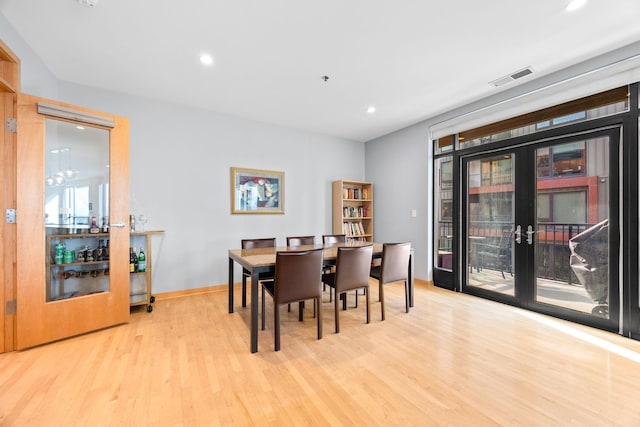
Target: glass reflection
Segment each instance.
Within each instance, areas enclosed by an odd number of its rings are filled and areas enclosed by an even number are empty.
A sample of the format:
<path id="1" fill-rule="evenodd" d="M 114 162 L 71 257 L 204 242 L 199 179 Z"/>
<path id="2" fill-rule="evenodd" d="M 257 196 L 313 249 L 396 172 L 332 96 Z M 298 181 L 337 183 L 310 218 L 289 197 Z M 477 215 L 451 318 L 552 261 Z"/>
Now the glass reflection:
<path id="1" fill-rule="evenodd" d="M 48 228 L 57 228 L 61 232 L 80 232 L 90 229 L 93 217 L 99 227 L 108 223 L 109 196 L 109 131 L 46 118 L 45 215 L 45 222 Z"/>

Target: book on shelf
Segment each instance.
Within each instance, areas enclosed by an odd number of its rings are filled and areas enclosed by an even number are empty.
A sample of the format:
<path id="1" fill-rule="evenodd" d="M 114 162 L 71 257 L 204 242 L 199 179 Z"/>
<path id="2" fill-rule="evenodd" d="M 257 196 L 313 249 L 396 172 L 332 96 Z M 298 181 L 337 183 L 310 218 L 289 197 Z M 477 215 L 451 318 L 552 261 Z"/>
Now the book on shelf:
<path id="1" fill-rule="evenodd" d="M 368 190 L 365 188 L 359 188 L 345 187 L 343 190 L 343 199 L 364 200 L 368 199 Z"/>

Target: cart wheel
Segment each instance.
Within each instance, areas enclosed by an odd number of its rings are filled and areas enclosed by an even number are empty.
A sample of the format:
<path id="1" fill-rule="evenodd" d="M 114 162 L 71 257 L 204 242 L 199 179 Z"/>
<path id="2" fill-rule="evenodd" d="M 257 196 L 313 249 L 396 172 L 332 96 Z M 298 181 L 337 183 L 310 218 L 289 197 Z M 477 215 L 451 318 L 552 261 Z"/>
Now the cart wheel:
<path id="1" fill-rule="evenodd" d="M 150 303 L 154 303 L 155 301 L 155 296 L 151 296 L 150 299 Z"/>
<path id="2" fill-rule="evenodd" d="M 149 313 L 153 311 L 153 307 L 152 305 L 148 305 L 147 308 L 147 312 L 149 312 Z"/>

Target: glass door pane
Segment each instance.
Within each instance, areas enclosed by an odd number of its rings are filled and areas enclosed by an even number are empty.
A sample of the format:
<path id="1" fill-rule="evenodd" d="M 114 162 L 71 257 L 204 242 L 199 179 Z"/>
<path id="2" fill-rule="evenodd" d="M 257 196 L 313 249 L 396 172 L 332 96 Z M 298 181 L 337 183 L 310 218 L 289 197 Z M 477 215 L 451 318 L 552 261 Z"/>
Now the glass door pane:
<path id="1" fill-rule="evenodd" d="M 46 287 L 46 302 L 110 291 L 109 258 L 109 131 L 52 119 L 45 119 L 46 146 L 45 151 L 45 215 L 47 274 Z"/>
<path id="2" fill-rule="evenodd" d="M 609 233 L 610 201 L 609 181 L 610 137 L 605 135 L 594 138 L 542 147 L 535 150 L 536 168 L 536 225 L 531 234 L 531 241 L 535 243 L 535 301 L 580 312 L 592 314 L 609 319 Z"/>
<path id="3" fill-rule="evenodd" d="M 467 250 L 466 269 L 466 285 L 515 297 L 514 276 L 514 254 L 513 250 L 515 186 L 515 153 L 507 153 L 474 160 L 466 160 L 466 208 L 467 228 L 465 237 Z"/>

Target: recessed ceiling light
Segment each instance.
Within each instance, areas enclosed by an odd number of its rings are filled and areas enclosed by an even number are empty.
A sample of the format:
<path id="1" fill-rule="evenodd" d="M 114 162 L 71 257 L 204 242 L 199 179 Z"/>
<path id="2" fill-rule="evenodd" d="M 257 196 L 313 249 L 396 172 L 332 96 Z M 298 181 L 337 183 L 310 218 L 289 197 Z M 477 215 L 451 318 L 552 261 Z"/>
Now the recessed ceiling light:
<path id="1" fill-rule="evenodd" d="M 568 11 L 574 11 L 580 8 L 586 4 L 586 0 L 570 0 L 566 7 L 567 12 Z"/>
<path id="2" fill-rule="evenodd" d="M 207 54 L 203 54 L 200 56 L 200 60 L 202 64 L 207 65 L 212 65 L 214 61 L 212 56 Z"/>
<path id="3" fill-rule="evenodd" d="M 370 106 L 367 108 L 367 112 L 368 114 L 372 114 L 376 112 L 376 110 L 375 106 Z"/>

